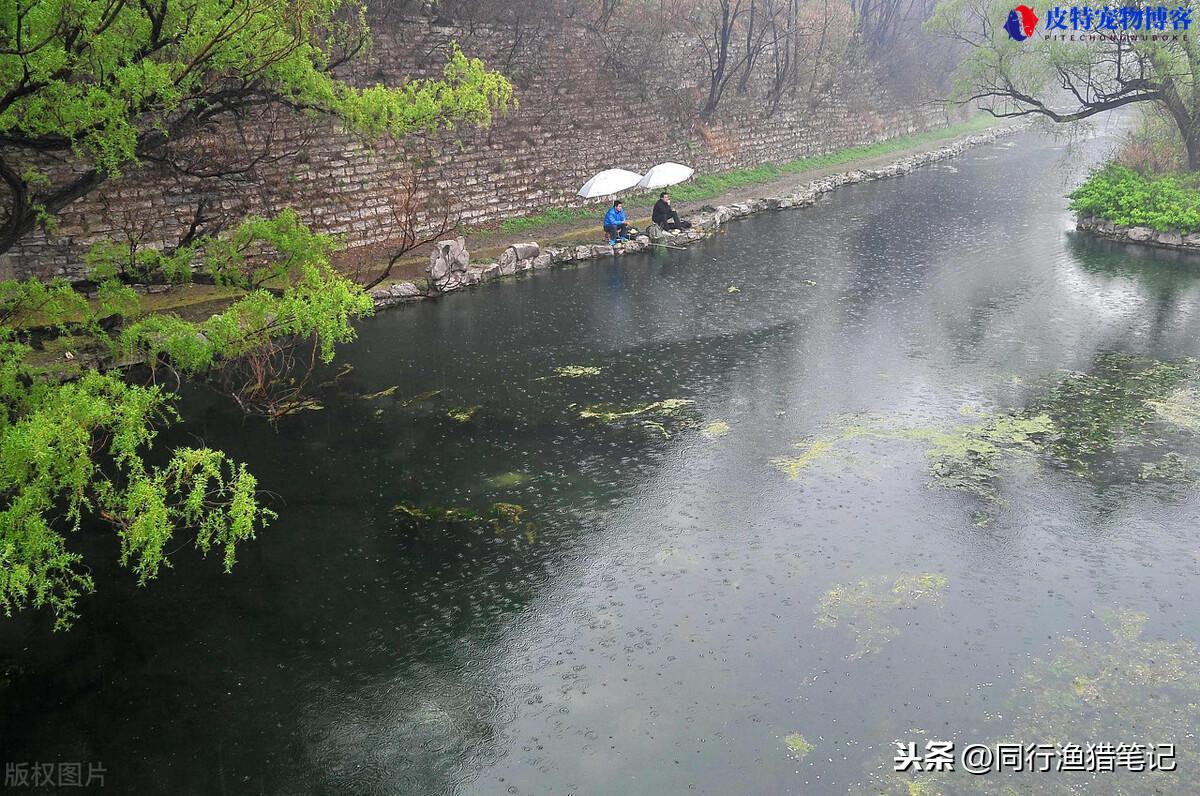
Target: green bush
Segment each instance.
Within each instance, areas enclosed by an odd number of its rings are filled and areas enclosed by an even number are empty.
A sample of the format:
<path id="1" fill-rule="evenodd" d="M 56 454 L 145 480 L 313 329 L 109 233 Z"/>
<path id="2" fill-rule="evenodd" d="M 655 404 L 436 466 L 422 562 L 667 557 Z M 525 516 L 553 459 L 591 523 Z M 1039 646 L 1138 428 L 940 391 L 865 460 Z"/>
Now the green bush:
<path id="1" fill-rule="evenodd" d="M 1188 175 L 1147 176 L 1115 162 L 1111 162 L 1092 172 L 1088 179 L 1070 195 L 1070 209 L 1080 216 L 1094 216 L 1106 219 L 1123 226 L 1147 226 L 1159 231 L 1176 231 L 1187 234 L 1200 230 L 1200 189 L 1196 188 L 1195 177 Z"/>

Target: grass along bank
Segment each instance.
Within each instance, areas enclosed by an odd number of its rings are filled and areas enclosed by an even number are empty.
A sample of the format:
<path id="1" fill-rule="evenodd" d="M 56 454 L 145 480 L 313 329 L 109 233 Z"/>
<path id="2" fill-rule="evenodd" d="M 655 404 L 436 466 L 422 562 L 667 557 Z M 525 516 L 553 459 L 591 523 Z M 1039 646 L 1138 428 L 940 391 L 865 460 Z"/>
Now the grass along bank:
<path id="1" fill-rule="evenodd" d="M 740 189 L 771 182 L 790 175 L 841 165 L 859 160 L 879 157 L 986 129 L 998 121 L 984 113 L 967 120 L 941 128 L 889 139 L 873 144 L 836 150 L 828 153 L 801 158 L 782 164 L 766 164 L 696 176 L 693 180 L 669 188 L 674 204 L 707 200 Z M 538 214 L 506 219 L 499 224 L 501 233 L 517 233 L 598 218 L 599 204 L 583 207 L 561 207 L 548 209 Z M 649 193 L 637 194 L 625 199 L 628 208 L 650 207 L 657 198 L 658 190 Z"/>

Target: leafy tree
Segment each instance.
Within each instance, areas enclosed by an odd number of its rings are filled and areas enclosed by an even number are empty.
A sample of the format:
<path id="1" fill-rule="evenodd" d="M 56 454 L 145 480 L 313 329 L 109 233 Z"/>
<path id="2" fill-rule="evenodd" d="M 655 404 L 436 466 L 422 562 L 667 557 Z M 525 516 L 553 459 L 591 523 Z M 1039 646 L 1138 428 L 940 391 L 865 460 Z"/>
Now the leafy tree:
<path id="1" fill-rule="evenodd" d="M 334 118 L 349 129 L 369 137 L 396 136 L 463 123 L 483 124 L 512 101 L 512 86 L 506 78 L 454 49 L 439 80 L 412 80 L 400 86 L 354 87 L 334 77 L 333 70 L 364 51 L 369 42 L 362 7 L 354 0 L 11 0 L 0 5 L 0 179 L 7 193 L 0 219 L 0 254 L 73 201 L 138 162 L 180 142 L 217 120 L 272 103 Z M 55 168 L 47 157 L 67 158 L 73 169 Z"/>
<path id="2" fill-rule="evenodd" d="M 194 250 L 223 281 L 249 290 L 224 310 L 197 324 L 169 314 L 141 314 L 137 293 L 112 277 L 103 282 L 97 302 L 89 302 L 62 279 L 48 284 L 33 280 L 0 282 L 0 436 L 0 604 L 7 613 L 29 606 L 51 608 L 58 627 L 67 627 L 77 616 L 77 600 L 95 585 L 80 555 L 69 550 L 68 535 L 86 525 L 106 524 L 117 533 L 121 561 L 145 584 L 169 564 L 164 548 L 183 529 L 195 530 L 195 546 L 205 553 L 219 547 L 226 570 L 234 565 L 236 544 L 249 539 L 275 515 L 259 503 L 255 476 L 222 452 L 202 447 L 175 448 L 161 465 L 147 462 L 158 428 L 177 419 L 174 394 L 158 384 L 131 384 L 121 372 L 86 368 L 67 381 L 30 363 L 29 327 L 52 328 L 83 344 L 102 346 L 107 359 L 145 361 L 153 375 L 164 367 L 185 375 L 204 376 L 228 361 L 250 356 L 281 337 L 308 343 L 321 361 L 332 361 L 336 345 L 353 340 L 352 318 L 372 313 L 372 302 L 362 289 L 334 271 L 327 260 L 334 241 L 307 230 L 290 210 L 273 219 L 248 219 L 226 240 L 199 239 Z M 112 312 L 126 321 L 106 332 Z M 107 246 L 93 251 L 102 269 Z M 255 266 L 247 265 L 246 250 L 254 251 Z"/>
<path id="3" fill-rule="evenodd" d="M 0 607 L 8 614 L 31 607 L 52 610 L 56 628 L 68 627 L 79 615 L 79 599 L 95 587 L 90 567 L 69 544 L 72 534 L 107 527 L 116 533 L 120 560 L 145 584 L 169 565 L 168 543 L 186 530 L 203 553 L 219 549 L 226 570 L 234 566 L 237 545 L 254 537 L 275 515 L 259 501 L 257 482 L 244 465 L 206 446 L 154 451 L 156 434 L 177 418 L 176 398 L 159 374 L 209 379 L 246 362 L 259 379 L 232 392 L 245 407 L 269 405 L 274 416 L 302 406 L 293 389 L 283 401 L 267 392 L 298 347 L 311 352 L 311 363 L 331 361 L 337 345 L 354 339 L 353 319 L 373 311 L 370 296 L 329 265 L 337 241 L 307 229 L 290 210 L 271 218 L 248 218 L 221 238 L 202 233 L 196 222 L 173 247 L 155 250 L 130 241 L 97 243 L 86 257 L 98 293 L 90 300 L 65 281 L 0 281 Z M 71 202 L 125 171 L 232 115 L 270 104 L 330 118 L 364 137 L 397 136 L 466 124 L 484 125 L 513 101 L 510 81 L 454 48 L 440 79 L 356 88 L 334 77 L 334 70 L 365 51 L 368 41 L 361 6 L 353 0 L 14 0 L 0 4 L 0 186 L 0 252 L 4 252 Z M 200 323 L 163 313 L 144 313 L 129 281 L 183 284 L 199 275 L 240 292 L 225 310 Z M 151 378 L 136 384 L 127 373 L 83 365 L 86 357 L 66 352 L 52 369 L 36 364 L 35 349 L 54 335 L 65 335 L 76 350 L 95 349 L 99 362 L 143 361 Z"/>
<path id="4" fill-rule="evenodd" d="M 1160 19 L 1154 9 L 1136 4 L 1120 9 L 1138 15 L 1138 28 L 1127 32 L 1145 34 L 1152 40 L 1122 40 L 1115 36 L 1086 41 L 1056 40 L 1035 35 L 1026 41 L 1016 42 L 1003 28 L 1013 6 L 1000 0 L 942 0 L 929 23 L 931 29 L 949 36 L 966 47 L 966 54 L 955 75 L 955 99 L 980 103 L 991 114 L 1002 117 L 1040 115 L 1060 124 L 1074 122 L 1134 103 L 1154 103 L 1175 122 L 1183 138 L 1190 170 L 1200 169 L 1200 43 L 1187 33 L 1184 21 L 1172 8 Z"/>

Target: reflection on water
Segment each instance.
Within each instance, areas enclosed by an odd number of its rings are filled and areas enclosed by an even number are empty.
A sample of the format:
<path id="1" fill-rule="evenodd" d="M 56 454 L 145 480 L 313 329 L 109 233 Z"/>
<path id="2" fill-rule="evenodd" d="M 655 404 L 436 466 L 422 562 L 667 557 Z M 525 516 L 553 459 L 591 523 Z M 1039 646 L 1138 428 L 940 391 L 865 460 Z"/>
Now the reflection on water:
<path id="1" fill-rule="evenodd" d="M 1070 234 L 1059 148 L 1027 136 L 900 179 L 843 189 L 812 210 L 748 219 L 698 247 L 550 273 L 382 315 L 364 324 L 346 359 L 356 367 L 321 402 L 325 410 L 287 418 L 273 431 L 204 394 L 189 396 L 192 434 L 248 460 L 281 514 L 227 577 L 182 551 L 170 575 L 142 590 L 113 568 L 73 633 L 53 635 L 28 615 L 4 623 L 4 735 L 6 760 L 102 760 L 117 792 L 464 794 L 844 793 L 849 789 L 1085 788 L 1084 780 L 896 779 L 890 775 L 894 740 L 1178 743 L 1181 768 L 1195 764 L 1197 599 L 1196 407 L 1200 285 L 1194 261 L 1111 247 Z M 1195 776 L 1138 775 L 1094 784 L 1105 791 L 1183 793 Z M 99 558 L 116 559 L 111 539 L 83 536 Z"/>

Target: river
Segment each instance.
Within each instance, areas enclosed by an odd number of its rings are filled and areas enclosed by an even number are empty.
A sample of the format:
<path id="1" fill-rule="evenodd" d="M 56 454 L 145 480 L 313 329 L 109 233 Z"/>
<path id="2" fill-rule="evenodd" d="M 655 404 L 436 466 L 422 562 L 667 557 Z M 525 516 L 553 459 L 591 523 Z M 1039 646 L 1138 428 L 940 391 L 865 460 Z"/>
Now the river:
<path id="1" fill-rule="evenodd" d="M 240 418 L 227 402 L 200 391 L 186 397 L 189 422 L 172 439 L 200 438 L 248 461 L 281 516 L 244 548 L 231 575 L 185 548 L 159 580 L 139 590 L 128 574 L 105 574 L 75 630 L 51 634 L 44 616 L 5 621 L 4 759 L 102 763 L 107 792 L 193 794 L 761 794 L 906 793 L 909 776 L 892 773 L 897 741 L 973 743 L 1175 743 L 1179 773 L 1016 775 L 1029 792 L 1194 792 L 1200 676 L 1200 564 L 1196 394 L 1200 346 L 1200 261 L 1116 247 L 1076 236 L 1064 195 L 1114 143 L 1111 130 L 1075 147 L 1026 132 L 901 178 L 842 188 L 811 209 L 753 217 L 696 246 L 563 269 L 385 313 L 360 325 L 360 339 L 340 353 L 355 368 L 320 398 L 324 407 L 270 425 Z M 923 793 L 994 792 L 1010 779 L 957 772 L 916 776 Z M 111 561 L 117 545 L 108 535 L 80 541 Z"/>

